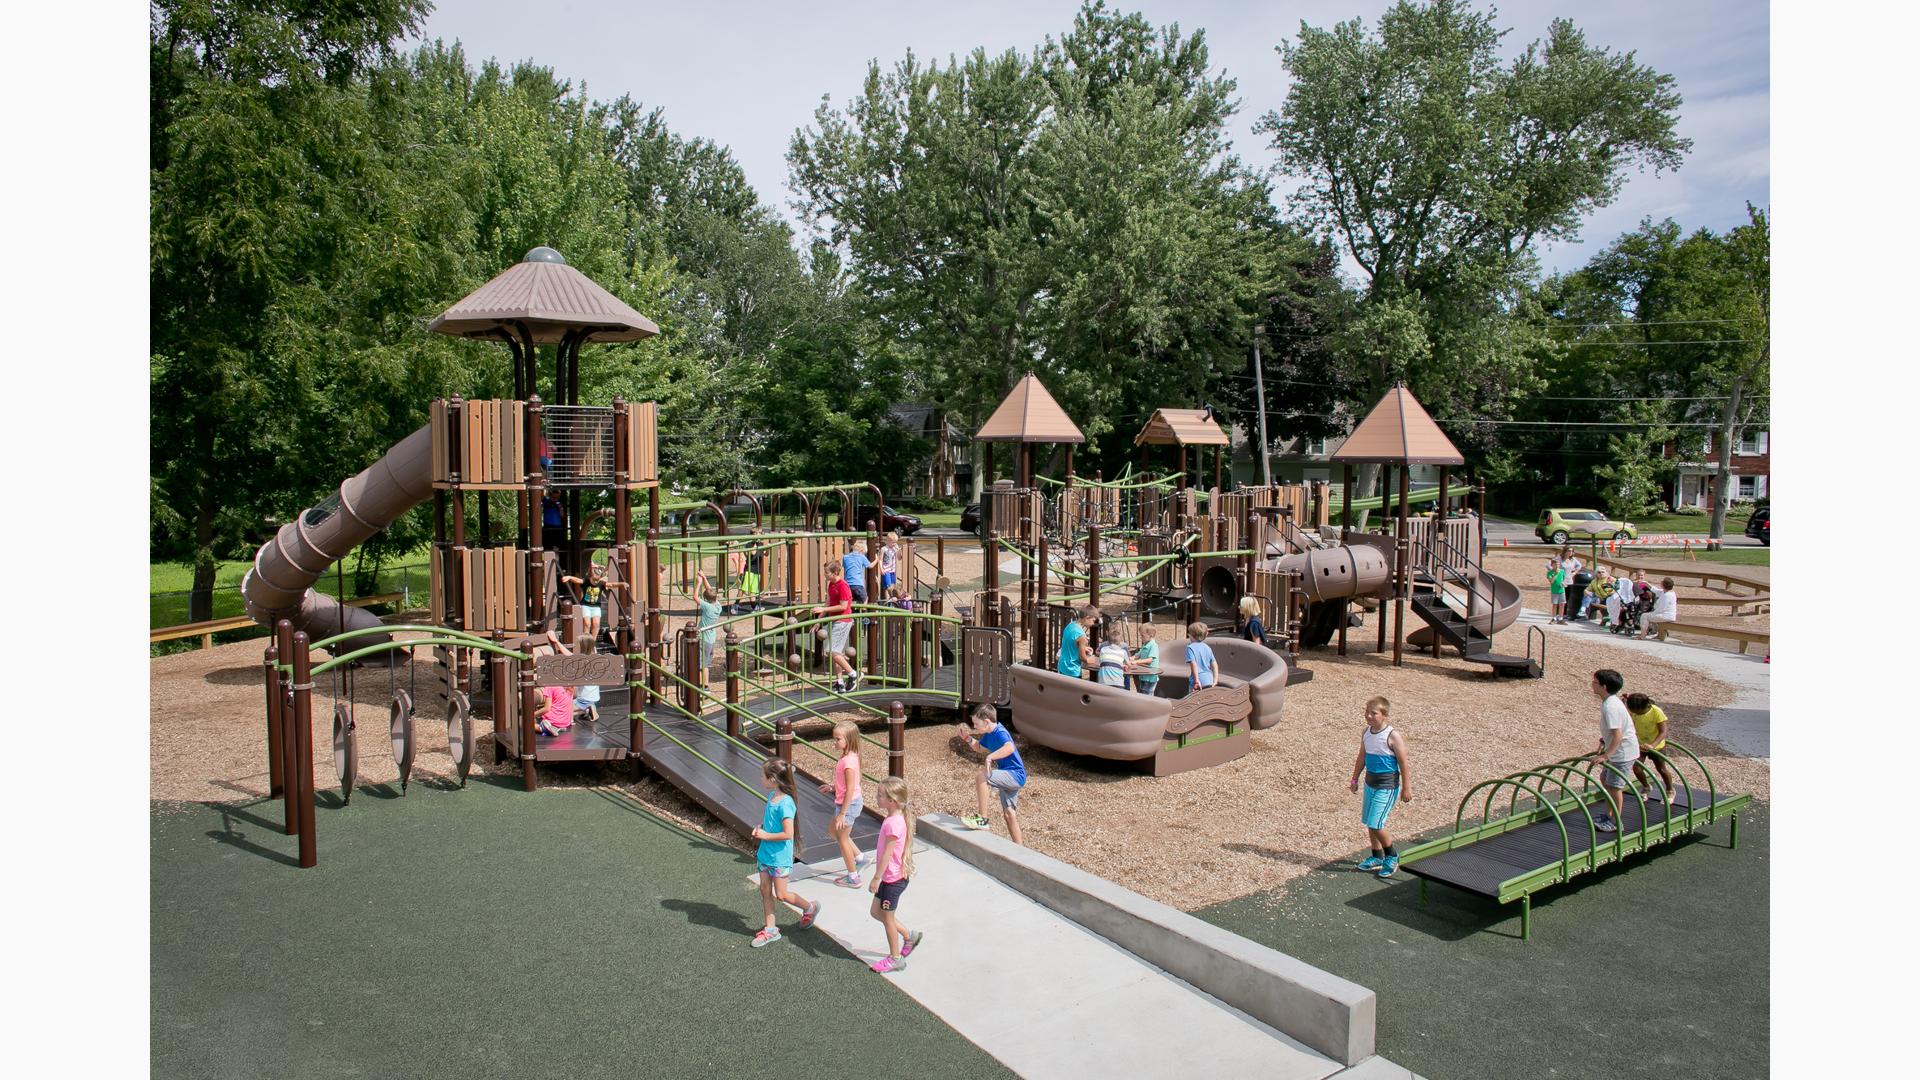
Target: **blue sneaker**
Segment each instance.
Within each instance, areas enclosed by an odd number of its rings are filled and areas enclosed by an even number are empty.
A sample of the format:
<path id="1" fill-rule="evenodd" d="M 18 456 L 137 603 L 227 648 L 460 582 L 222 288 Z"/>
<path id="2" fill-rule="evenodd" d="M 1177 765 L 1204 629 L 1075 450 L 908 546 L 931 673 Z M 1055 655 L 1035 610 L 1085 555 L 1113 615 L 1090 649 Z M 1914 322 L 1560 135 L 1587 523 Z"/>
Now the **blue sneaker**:
<path id="1" fill-rule="evenodd" d="M 1365 872 L 1376 872 L 1385 865 L 1385 860 L 1376 854 L 1358 863 L 1356 869 Z"/>
<path id="2" fill-rule="evenodd" d="M 1390 856 L 1385 859 L 1382 867 L 1375 876 L 1385 881 L 1393 877 L 1399 864 L 1399 859 L 1394 856 Z"/>

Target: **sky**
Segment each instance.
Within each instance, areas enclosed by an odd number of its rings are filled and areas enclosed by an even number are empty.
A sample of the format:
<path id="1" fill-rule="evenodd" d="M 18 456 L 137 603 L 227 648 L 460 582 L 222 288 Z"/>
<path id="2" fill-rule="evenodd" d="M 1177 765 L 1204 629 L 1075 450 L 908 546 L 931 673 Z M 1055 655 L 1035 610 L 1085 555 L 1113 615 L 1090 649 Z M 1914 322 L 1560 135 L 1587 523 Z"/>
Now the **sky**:
<path id="1" fill-rule="evenodd" d="M 627 93 L 645 105 L 663 107 L 668 125 L 685 137 L 704 137 L 729 148 L 766 204 L 793 221 L 785 155 L 796 130 L 810 125 L 824 94 L 838 108 L 858 93 L 871 59 L 889 67 L 909 51 L 928 59 L 1033 46 L 1070 30 L 1078 0 L 1037 0 L 930 3 L 817 0 L 809 4 L 757 2 L 661 3 L 614 0 L 550 0 L 541 4 L 495 0 L 440 0 L 421 36 L 462 42 L 470 59 L 535 60 L 605 101 Z M 1641 62 L 1675 77 L 1683 101 L 1678 131 L 1695 145 L 1676 172 L 1631 174 L 1617 200 L 1589 217 L 1578 240 L 1541 249 L 1541 261 L 1550 273 L 1574 269 L 1644 218 L 1673 218 L 1686 228 L 1726 229 L 1745 221 L 1745 203 L 1769 202 L 1769 14 L 1766 0 L 1618 0 L 1602 4 L 1554 0 L 1510 0 L 1498 5 L 1497 25 L 1506 28 L 1509 52 L 1543 36 L 1553 17 L 1571 16 L 1592 44 L 1635 53 Z M 1274 154 L 1251 129 L 1259 116 L 1282 105 L 1290 82 L 1273 46 L 1296 35 L 1302 22 L 1321 28 L 1356 16 L 1374 25 L 1387 0 L 1284 0 L 1256 3 L 1137 0 L 1118 9 L 1142 11 L 1154 24 L 1205 30 L 1212 64 L 1237 80 L 1241 110 L 1228 124 L 1235 152 L 1252 165 L 1271 166 Z M 1287 177 L 1275 177 L 1277 194 L 1292 188 Z"/>

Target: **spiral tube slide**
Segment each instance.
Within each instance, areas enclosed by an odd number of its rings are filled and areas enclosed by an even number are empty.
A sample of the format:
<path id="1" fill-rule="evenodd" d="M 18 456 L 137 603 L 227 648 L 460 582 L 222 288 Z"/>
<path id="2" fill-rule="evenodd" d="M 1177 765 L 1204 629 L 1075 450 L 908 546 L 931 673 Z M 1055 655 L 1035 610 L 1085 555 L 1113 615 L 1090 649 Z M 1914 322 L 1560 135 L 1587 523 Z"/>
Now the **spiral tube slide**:
<path id="1" fill-rule="evenodd" d="M 348 606 L 311 588 L 336 562 L 431 493 L 431 428 L 424 426 L 397 444 L 375 464 L 343 482 L 336 493 L 302 513 L 259 549 L 241 587 L 247 615 L 257 623 L 271 628 L 282 618 L 290 620 L 294 628 L 316 638 L 348 630 L 364 630 L 381 626 L 379 617 L 365 610 Z M 377 643 L 371 636 L 363 644 Z"/>

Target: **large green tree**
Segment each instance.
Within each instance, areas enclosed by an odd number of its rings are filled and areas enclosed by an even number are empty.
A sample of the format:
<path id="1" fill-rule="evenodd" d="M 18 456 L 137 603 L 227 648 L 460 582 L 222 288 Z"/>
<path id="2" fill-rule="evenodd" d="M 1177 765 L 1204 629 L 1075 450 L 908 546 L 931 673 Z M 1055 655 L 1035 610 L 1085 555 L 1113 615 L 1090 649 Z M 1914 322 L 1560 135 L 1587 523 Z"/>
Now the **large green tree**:
<path id="1" fill-rule="evenodd" d="M 1609 49 L 1592 46 L 1568 19 L 1553 20 L 1545 37 L 1503 61 L 1494 13 L 1457 0 L 1401 1 L 1384 13 L 1372 31 L 1357 19 L 1323 29 L 1302 24 L 1298 39 L 1277 48 L 1294 81 L 1282 109 L 1266 114 L 1256 130 L 1270 135 L 1284 171 L 1300 183 L 1289 202 L 1299 227 L 1334 241 L 1360 271 L 1366 295 L 1341 353 L 1362 368 L 1369 385 L 1362 407 L 1394 380 L 1403 379 L 1437 416 L 1503 418 L 1519 396 L 1537 388 L 1533 364 L 1552 350 L 1530 288 L 1538 243 L 1575 238 L 1586 215 L 1614 200 L 1630 168 L 1676 169 L 1690 144 L 1674 132 L 1680 97 L 1672 79 Z M 1493 428 L 1458 431 L 1487 443 Z"/>

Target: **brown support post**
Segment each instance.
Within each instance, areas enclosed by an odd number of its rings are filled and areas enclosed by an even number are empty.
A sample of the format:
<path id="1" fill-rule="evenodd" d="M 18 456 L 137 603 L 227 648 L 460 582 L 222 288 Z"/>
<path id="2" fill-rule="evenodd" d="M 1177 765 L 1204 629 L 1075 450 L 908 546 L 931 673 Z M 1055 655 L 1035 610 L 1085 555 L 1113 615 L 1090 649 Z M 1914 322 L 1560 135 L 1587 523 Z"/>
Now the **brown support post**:
<path id="1" fill-rule="evenodd" d="M 1243 545 L 1248 554 L 1242 557 L 1242 579 L 1241 586 L 1243 594 L 1256 594 L 1256 570 L 1259 560 L 1264 554 L 1264 544 L 1259 542 L 1257 538 L 1259 517 L 1249 505 L 1244 522 Z"/>
<path id="2" fill-rule="evenodd" d="M 519 662 L 518 680 L 522 704 L 520 722 L 520 760 L 524 790 L 529 792 L 537 790 L 536 719 L 543 710 L 545 702 L 537 682 L 531 661 Z M 500 688 L 496 688 L 496 692 L 505 692 Z"/>
<path id="3" fill-rule="evenodd" d="M 540 464 L 541 420 L 543 410 L 539 396 L 535 394 L 529 397 L 526 408 L 526 443 L 529 455 L 527 474 L 529 513 L 528 588 L 528 631 L 545 617 L 545 599 L 543 595 L 545 580 L 543 555 L 545 538 L 543 534 L 545 477 Z"/>
<path id="4" fill-rule="evenodd" d="M 1340 522 L 1340 528 L 1342 532 L 1350 528 L 1353 479 L 1353 472 L 1351 464 L 1342 464 L 1343 491 Z"/>
<path id="5" fill-rule="evenodd" d="M 1016 634 L 1023 636 L 1027 634 L 1034 604 L 1036 567 L 1023 558 L 1019 561 L 1020 575 L 1020 602 L 1021 618 L 1017 620 Z M 1021 501 L 1022 515 L 1019 532 L 1015 542 L 1016 547 L 1024 547 L 1023 538 L 1044 533 L 1044 528 L 1025 515 L 1029 504 L 1024 497 Z"/>
<path id="6" fill-rule="evenodd" d="M 269 798 L 285 798 L 283 780 L 286 754 L 282 742 L 281 694 L 277 660 L 279 652 L 270 639 L 263 659 L 266 704 Z"/>
<path id="7" fill-rule="evenodd" d="M 797 540 L 789 538 L 785 543 L 787 550 L 787 598 L 790 606 L 799 603 L 798 578 L 798 551 Z M 793 661 L 796 654 L 794 632 L 790 627 L 796 619 L 791 615 L 784 620 L 789 627 L 785 635 L 785 647 L 787 665 L 796 668 L 800 666 Z M 808 510 L 808 529 L 811 529 L 811 510 Z"/>
<path id="8" fill-rule="evenodd" d="M 1478 550 L 1475 557 L 1484 563 L 1486 543 L 1486 487 L 1484 481 L 1476 476 L 1474 480 L 1475 486 L 1475 492 L 1478 502 L 1478 513 L 1477 532 L 1479 536 Z"/>
<path id="9" fill-rule="evenodd" d="M 299 840 L 298 866 L 310 869 L 318 863 L 315 835 L 315 796 L 313 766 L 311 695 L 313 688 L 309 639 L 305 632 L 296 632 L 292 637 L 293 746 L 295 787 L 290 793 L 290 808 L 297 808 Z"/>
<path id="10" fill-rule="evenodd" d="M 291 666 L 294 649 L 294 636 L 290 620 L 280 619 L 275 628 L 275 650 L 289 667 L 288 671 L 278 672 L 274 687 L 279 698 L 278 713 L 281 731 L 280 740 L 283 749 L 282 774 L 279 779 L 284 799 L 284 831 L 286 835 L 297 835 L 299 830 L 298 793 L 299 788 L 293 701 Z"/>
<path id="11" fill-rule="evenodd" d="M 609 564 L 617 557 L 627 561 L 622 576 L 627 586 L 626 594 L 622 599 L 620 621 L 614 629 L 616 650 L 624 656 L 632 649 L 631 612 L 634 598 L 629 547 L 632 541 L 630 476 L 627 466 L 630 455 L 631 417 L 629 406 L 622 396 L 616 395 L 613 400 L 614 417 L 613 434 L 615 537 L 615 556 L 610 556 Z"/>
<path id="12" fill-rule="evenodd" d="M 1051 573 L 1048 565 L 1049 549 L 1047 537 L 1043 529 L 1038 540 L 1037 551 L 1039 564 L 1036 569 L 1037 591 L 1034 601 L 1027 609 L 1028 617 L 1025 621 L 1031 625 L 1030 636 L 1032 663 L 1039 667 L 1049 667 L 1044 654 L 1046 647 L 1045 621 L 1048 617 L 1049 591 Z"/>
<path id="13" fill-rule="evenodd" d="M 730 707 L 726 711 L 726 726 L 729 735 L 737 739 L 742 735 L 742 724 L 737 708 L 741 704 L 742 689 L 738 637 L 730 627 L 724 639 L 725 659 L 725 698 Z"/>
<path id="14" fill-rule="evenodd" d="M 1394 665 L 1399 666 L 1403 663 L 1405 609 L 1409 588 L 1410 571 L 1408 518 L 1409 502 L 1409 467 L 1402 462 L 1399 479 L 1399 509 L 1396 519 L 1396 576 L 1394 626 Z"/>
<path id="15" fill-rule="evenodd" d="M 1297 664 L 1301 646 L 1301 628 L 1307 604 L 1302 575 L 1298 573 L 1288 574 L 1286 584 L 1288 591 L 1288 647 L 1290 662 Z M 1344 618 L 1342 618 L 1342 637 L 1344 641 Z"/>
<path id="16" fill-rule="evenodd" d="M 1099 606 L 1100 586 L 1100 525 L 1089 525 L 1086 554 L 1088 566 L 1088 602 L 1095 607 Z"/>
<path id="17" fill-rule="evenodd" d="M 634 763 L 634 771 L 637 779 L 643 765 L 644 735 L 644 707 L 645 697 L 642 687 L 638 685 L 641 681 L 638 663 L 630 651 L 623 654 L 624 673 L 629 695 L 629 729 L 630 739 L 629 754 Z"/>
<path id="18" fill-rule="evenodd" d="M 697 632 L 691 627 L 683 626 L 676 634 L 676 645 L 679 655 L 680 696 L 682 709 L 696 716 L 702 712 L 698 695 L 699 673 Z"/>
<path id="19" fill-rule="evenodd" d="M 1226 447 L 1216 448 L 1215 457 L 1215 463 L 1214 490 L 1219 491 L 1223 490 L 1223 461 L 1226 454 Z"/>
<path id="20" fill-rule="evenodd" d="M 910 688 L 919 689 L 927 686 L 926 673 L 926 637 L 927 621 L 914 617 L 909 622 L 907 635 L 910 649 L 909 682 Z"/>
<path id="21" fill-rule="evenodd" d="M 983 554 L 985 578 L 986 612 L 977 613 L 979 626 L 998 626 L 999 592 L 998 532 L 991 527 L 986 530 Z"/>
<path id="22" fill-rule="evenodd" d="M 945 536 L 935 536 L 936 574 L 937 578 L 945 576 Z"/>
<path id="23" fill-rule="evenodd" d="M 1397 581 L 1393 573 L 1393 564 L 1395 560 L 1390 559 L 1389 595 L 1382 598 L 1377 610 L 1378 634 L 1376 651 L 1384 651 L 1386 647 L 1389 604 L 1397 590 Z M 1388 495 L 1390 476 L 1390 465 L 1381 463 L 1381 521 L 1387 520 L 1387 511 L 1391 501 Z"/>
<path id="24" fill-rule="evenodd" d="M 646 647 L 648 661 L 647 690 L 643 704 L 653 704 L 661 701 L 662 681 L 660 666 L 664 660 L 661 627 L 660 565 L 657 544 L 659 537 L 657 488 L 650 490 L 650 516 L 654 523 L 648 529 L 646 545 L 646 572 L 644 616 Z"/>
<path id="25" fill-rule="evenodd" d="M 904 706 L 900 701 L 891 702 L 888 724 L 889 735 L 888 768 L 889 777 L 904 778 L 906 774 L 906 747 L 905 730 L 906 718 Z"/>

